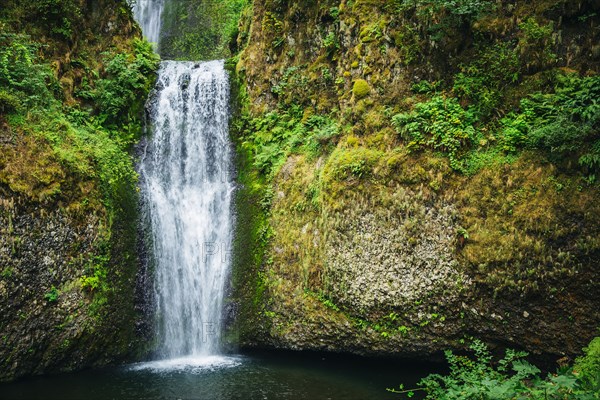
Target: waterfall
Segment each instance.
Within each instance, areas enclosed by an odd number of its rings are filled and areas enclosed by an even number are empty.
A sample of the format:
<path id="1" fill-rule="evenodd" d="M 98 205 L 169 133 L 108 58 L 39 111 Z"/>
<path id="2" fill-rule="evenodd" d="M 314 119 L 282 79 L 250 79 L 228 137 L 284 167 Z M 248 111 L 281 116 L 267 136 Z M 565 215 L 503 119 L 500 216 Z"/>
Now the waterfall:
<path id="1" fill-rule="evenodd" d="M 201 63 L 164 61 L 161 65 L 155 91 L 147 106 L 149 139 L 139 166 L 144 210 L 151 228 L 154 292 L 156 307 L 156 334 L 158 342 L 158 358 L 170 360 L 185 357 L 203 357 L 220 354 L 221 319 L 225 284 L 228 273 L 230 250 L 232 244 L 233 218 L 231 209 L 234 186 L 231 174 L 232 156 L 228 133 L 229 111 L 229 81 L 222 60 Z M 161 19 L 166 0 L 132 0 L 134 13 L 148 40 L 157 43 L 160 37 Z"/>
<path id="2" fill-rule="evenodd" d="M 132 4 L 134 15 L 140 25 L 147 40 L 158 45 L 160 38 L 162 14 L 164 10 L 164 0 L 130 0 Z"/>
<path id="3" fill-rule="evenodd" d="M 221 60 L 201 63 L 165 61 L 161 66 L 155 95 L 148 108 L 151 119 L 151 137 L 140 165 L 143 193 L 152 231 L 155 276 L 156 318 L 160 357 L 167 359 L 188 356 L 204 356 L 218 354 L 220 349 L 221 316 L 225 282 L 228 270 L 233 225 L 231 207 L 234 185 L 230 174 L 231 152 L 228 134 L 229 82 Z"/>

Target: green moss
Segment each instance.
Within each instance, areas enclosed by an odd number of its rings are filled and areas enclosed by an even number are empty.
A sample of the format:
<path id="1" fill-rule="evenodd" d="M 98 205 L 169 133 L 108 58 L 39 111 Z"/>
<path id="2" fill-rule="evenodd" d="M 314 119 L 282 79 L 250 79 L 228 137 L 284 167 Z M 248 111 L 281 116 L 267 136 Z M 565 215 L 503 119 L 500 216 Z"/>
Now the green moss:
<path id="1" fill-rule="evenodd" d="M 359 79 L 355 80 L 353 85 L 352 92 L 357 99 L 361 99 L 365 97 L 369 94 L 371 90 L 370 86 L 366 80 L 362 79 Z"/>
<path id="2" fill-rule="evenodd" d="M 363 147 L 355 147 L 347 149 L 338 147 L 329 158 L 324 169 L 323 181 L 326 183 L 337 180 L 339 181 L 352 178 L 364 178 L 370 175 L 373 167 L 381 157 L 382 153 L 376 150 Z"/>
<path id="3" fill-rule="evenodd" d="M 547 295 L 550 290 L 566 294 L 558 282 L 589 274 L 594 266 L 588 263 L 598 252 L 596 205 L 597 192 L 587 181 L 572 175 L 583 152 L 569 153 L 558 166 L 552 154 L 531 153 L 529 119 L 554 120 L 555 103 L 540 115 L 520 103 L 533 92 L 552 92 L 558 88 L 550 68 L 567 65 L 584 76 L 598 73 L 597 61 L 585 60 L 595 37 L 590 28 L 597 25 L 598 17 L 559 0 L 515 4 L 487 1 L 403 1 L 357 0 L 340 4 L 337 18 L 327 15 L 329 3 L 254 2 L 254 25 L 237 69 L 245 73 L 247 117 L 240 140 L 250 162 L 244 166 L 248 184 L 261 188 L 255 199 L 263 212 L 252 229 L 265 247 L 259 266 L 260 280 L 253 279 L 245 301 L 265 308 L 256 311 L 269 318 L 260 329 L 264 342 L 309 347 L 312 340 L 334 349 L 336 341 L 323 336 L 319 324 L 328 324 L 332 336 L 352 333 L 368 351 L 378 339 L 395 340 L 413 331 L 426 338 L 429 332 L 447 332 L 440 310 L 428 310 L 425 318 L 417 310 L 390 323 L 385 319 L 404 312 L 375 307 L 375 312 L 343 317 L 344 302 L 330 295 L 334 288 L 343 293 L 340 276 L 331 277 L 332 259 L 324 249 L 336 236 L 344 246 L 356 237 L 342 221 L 354 221 L 365 215 L 382 215 L 372 230 L 388 238 L 397 230 L 407 233 L 401 243 L 406 249 L 389 251 L 411 254 L 440 223 L 424 223 L 427 216 L 447 216 L 448 246 L 435 257 L 456 260 L 455 268 L 466 278 L 445 294 L 451 296 L 473 282 L 486 300 L 490 292 Z M 552 145 L 556 135 L 544 135 L 538 146 L 557 155 L 558 147 Z M 308 121 L 326 109 L 328 122 L 308 127 Z M 305 139 L 318 138 L 319 150 L 312 152 Z M 345 50 L 329 52 L 337 37 Z M 575 232 L 574 220 L 579 218 L 583 231 Z M 585 157 L 585 171 L 596 158 Z M 366 247 L 363 242 L 356 251 L 357 259 Z M 349 317 L 361 321 L 348 328 Z M 401 222 L 385 225 L 399 214 Z M 596 140 L 585 132 L 585 144 Z M 582 121 L 581 114 L 563 119 Z M 365 271 L 382 263 L 363 265 Z M 323 299 L 306 293 L 323 293 Z M 325 37 L 330 48 L 321 44 Z"/>
<path id="4" fill-rule="evenodd" d="M 232 275 L 234 292 L 229 301 L 239 304 L 240 317 L 235 321 L 239 324 L 226 333 L 226 337 L 238 343 L 249 337 L 255 337 L 269 322 L 263 320 L 265 306 L 265 293 L 267 289 L 267 280 L 264 274 L 265 256 L 272 233 L 268 219 L 270 204 L 269 185 L 265 176 L 256 167 L 255 152 L 253 146 L 245 141 L 250 119 L 248 112 L 247 95 L 242 80 L 243 74 L 231 70 L 232 92 L 232 105 L 233 117 L 231 127 L 231 134 L 237 149 L 236 165 L 238 174 L 239 189 L 236 193 L 235 206 L 238 210 L 233 245 Z"/>
<path id="5" fill-rule="evenodd" d="M 130 149 L 141 133 L 144 102 L 154 83 L 158 60 L 150 45 L 137 36 L 126 2 L 110 3 L 100 0 L 92 5 L 82 5 L 72 0 L 39 2 L 34 7 L 10 0 L 0 10 L 0 92 L 16 95 L 20 104 L 0 112 L 0 135 L 10 132 L 10 141 L 0 141 L 0 191 L 9 198 L 18 198 L 23 209 L 40 210 L 31 218 L 45 222 L 52 219 L 47 215 L 60 214 L 75 233 L 85 231 L 89 238 L 75 237 L 71 248 L 61 255 L 68 262 L 57 276 L 62 276 L 77 264 L 75 276 L 70 275 L 68 282 L 56 282 L 61 291 L 49 290 L 47 299 L 61 307 L 60 292 L 81 291 L 86 297 L 76 306 L 77 320 L 84 328 L 69 348 L 77 348 L 78 358 L 74 362 L 64 350 L 48 349 L 47 357 L 56 357 L 62 365 L 83 365 L 102 355 L 100 363 L 127 357 L 146 348 L 135 331 L 134 284 L 139 262 L 136 245 L 138 220 L 137 178 Z M 97 26 L 112 26 L 110 35 L 97 35 Z M 61 11 L 70 12 L 67 25 Z M 15 251 L 19 252 L 18 240 L 13 240 Z M 33 7 L 36 17 L 28 13 Z M 45 360 L 49 366 L 57 361 Z M 72 250 L 77 257 L 70 260 Z"/>
<path id="6" fill-rule="evenodd" d="M 17 96 L 5 90 L 0 90 L 0 114 L 6 114 L 11 113 L 15 111 L 20 107 L 21 103 L 17 97 Z"/>

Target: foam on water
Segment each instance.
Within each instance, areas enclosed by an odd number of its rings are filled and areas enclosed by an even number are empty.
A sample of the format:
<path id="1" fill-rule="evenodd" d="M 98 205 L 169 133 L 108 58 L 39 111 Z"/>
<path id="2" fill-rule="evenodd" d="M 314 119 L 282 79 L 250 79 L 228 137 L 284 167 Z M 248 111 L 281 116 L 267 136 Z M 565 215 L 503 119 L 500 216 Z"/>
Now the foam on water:
<path id="1" fill-rule="evenodd" d="M 129 371 L 149 371 L 155 373 L 186 372 L 185 373 L 197 374 L 229 368 L 233 368 L 242 365 L 242 357 L 210 356 L 204 357 L 185 357 L 165 360 L 161 360 L 135 364 L 128 367 Z"/>

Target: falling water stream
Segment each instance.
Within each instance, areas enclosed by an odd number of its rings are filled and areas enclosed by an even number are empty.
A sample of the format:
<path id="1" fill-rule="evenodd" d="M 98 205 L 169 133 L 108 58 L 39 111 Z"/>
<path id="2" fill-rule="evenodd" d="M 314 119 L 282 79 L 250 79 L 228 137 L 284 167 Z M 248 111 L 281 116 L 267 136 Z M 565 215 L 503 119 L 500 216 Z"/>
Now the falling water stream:
<path id="1" fill-rule="evenodd" d="M 140 26 L 147 40 L 153 43 L 158 44 L 160 40 L 160 35 L 162 24 L 162 16 L 164 9 L 164 0 L 131 0 L 132 2 L 134 15 Z"/>
<path id="2" fill-rule="evenodd" d="M 229 251 L 232 240 L 232 223 L 231 200 L 234 187 L 229 173 L 231 164 L 228 123 L 229 83 L 221 61 L 201 63 L 165 61 L 160 68 L 156 96 L 149 106 L 152 135 L 141 164 L 143 190 L 151 223 L 155 264 L 155 294 L 157 306 L 157 328 L 160 356 L 166 358 L 215 355 L 220 353 L 219 343 L 221 314 L 224 286 L 229 264 Z"/>
<path id="3" fill-rule="evenodd" d="M 222 61 L 202 62 L 165 61 L 161 64 L 155 93 L 148 105 L 151 136 L 140 165 L 143 193 L 152 231 L 158 349 L 158 358 L 170 360 L 183 357 L 206 357 L 220 354 L 221 314 L 225 281 L 227 276 L 233 227 L 231 202 L 234 185 L 230 175 L 231 165 L 231 153 L 228 133 L 229 111 L 229 80 Z M 153 9 L 149 0 L 136 3 L 136 15 L 148 28 L 151 35 L 159 39 L 156 29 L 164 5 L 163 1 L 155 1 Z"/>

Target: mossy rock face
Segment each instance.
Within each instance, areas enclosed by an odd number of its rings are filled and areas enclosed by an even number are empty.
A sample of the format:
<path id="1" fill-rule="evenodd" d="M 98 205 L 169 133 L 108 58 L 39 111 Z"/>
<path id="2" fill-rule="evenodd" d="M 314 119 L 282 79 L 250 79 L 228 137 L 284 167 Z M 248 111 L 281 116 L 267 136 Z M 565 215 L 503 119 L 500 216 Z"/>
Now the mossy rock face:
<path id="1" fill-rule="evenodd" d="M 273 2 L 255 1 L 252 7 L 253 23 L 243 35 L 250 38 L 238 65 L 248 97 L 244 104 L 252 118 L 265 122 L 275 115 L 326 115 L 341 128 L 322 153 L 310 154 L 301 140 L 283 154 L 277 168 L 263 175 L 249 164 L 242 173 L 260 176 L 268 200 L 261 218 L 263 258 L 242 270 L 261 274 L 252 296 L 239 296 L 240 304 L 253 303 L 261 318 L 242 318 L 241 345 L 422 357 L 448 348 L 459 349 L 465 336 L 480 336 L 493 345 L 515 347 L 551 357 L 576 354 L 596 334 L 600 288 L 595 276 L 600 258 L 599 190 L 583 176 L 575 158 L 561 164 L 523 149 L 509 154 L 499 148 L 504 117 L 518 112 L 519 102 L 536 92 L 552 92 L 552 79 L 566 66 L 582 75 L 598 75 L 600 66 L 594 57 L 600 34 L 591 28 L 600 24 L 600 17 L 590 2 L 584 2 L 578 11 L 563 1 L 534 0 L 523 6 L 500 1 L 488 15 L 479 8 L 463 13 L 436 3 L 432 8 L 396 6 L 396 1 L 367 0 L 350 2 Z M 456 130 L 454 139 L 439 131 L 431 133 L 431 125 L 448 109 L 448 102 L 435 109 L 424 107 L 434 96 L 450 100 L 464 115 L 483 115 Z M 391 118 L 420 108 L 424 122 L 407 136 Z M 238 139 L 244 146 L 269 133 L 249 126 Z M 324 45 L 327 33 L 334 32 L 340 47 L 334 50 Z M 454 112 L 444 120 L 446 131 L 461 124 Z M 480 167 L 457 172 L 471 154 Z M 277 28 L 267 33 L 260 25 L 269 20 L 278 20 Z M 334 19 L 329 14 L 330 6 L 340 10 Z M 277 126 L 286 134 L 298 127 Z M 454 149 L 457 162 L 451 162 L 448 153 Z M 247 151 L 263 152 L 265 145 Z"/>
<path id="2" fill-rule="evenodd" d="M 89 110 L 102 111 L 93 87 L 102 79 L 124 88 L 107 69 L 107 54 L 126 60 L 122 67 L 128 73 L 140 47 L 149 48 L 134 21 L 127 1 L 103 0 L 94 1 L 66 0 L 55 2 L 27 2 L 7 0 L 0 9 L 1 49 L 35 49 L 17 57 L 11 72 L 21 72 L 10 79 L 0 73 L 0 338 L 0 381 L 32 375 L 73 371 L 139 359 L 152 342 L 143 313 L 143 297 L 136 292 L 136 276 L 142 270 L 137 246 L 138 226 L 136 176 L 130 150 L 141 127 L 142 106 L 155 77 L 151 63 L 143 63 L 145 84 L 136 86 L 136 104 L 125 103 L 123 113 L 128 117 L 111 123 L 110 132 Z"/>
<path id="3" fill-rule="evenodd" d="M 354 81 L 352 92 L 354 94 L 355 98 L 360 99 L 364 98 L 369 95 L 370 91 L 371 93 L 371 88 L 367 81 L 363 79 L 358 79 Z"/>

